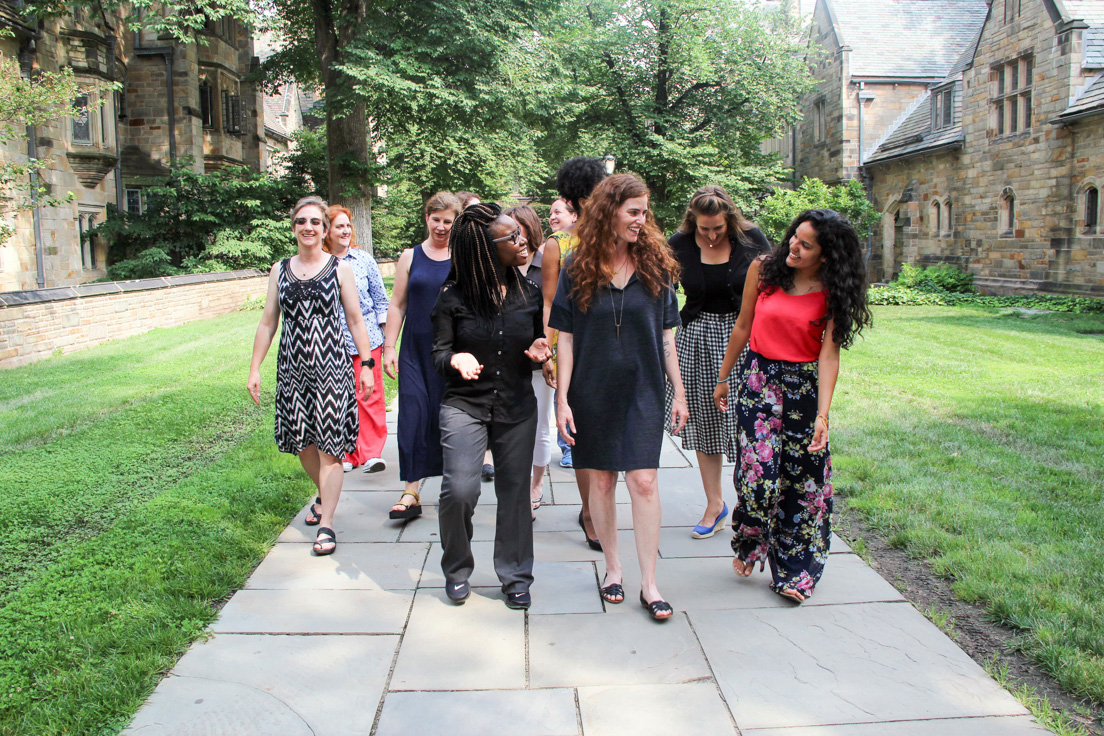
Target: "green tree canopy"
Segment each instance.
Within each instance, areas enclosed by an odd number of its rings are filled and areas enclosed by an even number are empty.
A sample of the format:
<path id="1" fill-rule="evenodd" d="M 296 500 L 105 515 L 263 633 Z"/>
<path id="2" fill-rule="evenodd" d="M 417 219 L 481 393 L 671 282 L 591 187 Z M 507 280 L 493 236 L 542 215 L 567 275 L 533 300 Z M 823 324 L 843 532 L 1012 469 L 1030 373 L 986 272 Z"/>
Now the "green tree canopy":
<path id="1" fill-rule="evenodd" d="M 760 140 L 775 135 L 799 117 L 799 100 L 812 87 L 797 15 L 788 1 L 770 9 L 757 3 L 728 0 L 568 0 L 549 26 L 542 53 L 552 61 L 542 79 L 556 99 L 560 118 L 541 141 L 546 157 L 554 161 L 580 152 L 613 153 L 623 167 L 641 174 L 653 192 L 653 206 L 663 223 L 671 227 L 694 189 L 709 182 L 722 184 L 747 205 L 753 192 L 764 192 L 783 176 L 774 160 L 759 153 Z"/>

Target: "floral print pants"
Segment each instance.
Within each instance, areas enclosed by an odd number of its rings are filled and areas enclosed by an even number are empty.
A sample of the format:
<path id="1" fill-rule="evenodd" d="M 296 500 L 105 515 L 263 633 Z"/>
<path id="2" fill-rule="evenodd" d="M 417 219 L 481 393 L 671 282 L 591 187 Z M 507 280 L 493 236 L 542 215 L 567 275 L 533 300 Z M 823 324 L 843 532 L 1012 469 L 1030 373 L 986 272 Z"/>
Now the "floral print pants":
<path id="1" fill-rule="evenodd" d="M 742 561 L 753 563 L 766 558 L 772 571 L 772 591 L 795 588 L 808 597 L 819 579 L 828 556 L 832 502 L 832 479 L 830 446 L 816 453 L 807 449 L 813 437 L 818 404 L 817 362 L 799 363 L 771 360 L 749 350 L 741 367 L 741 384 L 735 406 L 737 412 L 739 453 L 734 479 L 739 497 L 733 516 L 733 550 Z"/>

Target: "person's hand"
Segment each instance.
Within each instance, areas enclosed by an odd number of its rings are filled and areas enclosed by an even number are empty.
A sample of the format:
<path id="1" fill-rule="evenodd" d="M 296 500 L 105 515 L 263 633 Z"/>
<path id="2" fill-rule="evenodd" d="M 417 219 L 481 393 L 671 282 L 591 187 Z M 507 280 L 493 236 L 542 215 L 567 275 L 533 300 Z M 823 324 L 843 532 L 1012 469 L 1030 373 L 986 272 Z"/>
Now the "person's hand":
<path id="1" fill-rule="evenodd" d="M 829 437 L 829 430 L 826 418 L 822 415 L 818 415 L 815 420 L 813 440 L 808 447 L 809 452 L 816 452 L 824 449 L 827 445 Z"/>
<path id="2" fill-rule="evenodd" d="M 560 435 L 569 446 L 575 446 L 575 441 L 573 435 L 576 430 L 573 418 L 573 414 L 566 401 L 561 401 L 557 403 L 557 427 Z"/>
<path id="3" fill-rule="evenodd" d="M 723 383 L 718 383 L 715 387 L 713 394 L 713 399 L 716 406 L 719 411 L 723 412 L 727 411 L 728 405 L 729 386 L 727 382 Z"/>
<path id="4" fill-rule="evenodd" d="M 381 359 L 384 372 L 391 378 L 395 380 L 398 371 L 397 362 L 397 353 L 394 347 L 385 346 L 382 353 Z"/>
<path id="5" fill-rule="evenodd" d="M 688 421 L 689 413 L 687 403 L 685 396 L 679 397 L 676 395 L 672 404 L 671 420 L 672 434 L 678 434 Z"/>
<path id="6" fill-rule="evenodd" d="M 551 359 L 552 353 L 551 349 L 546 338 L 542 336 L 536 339 L 532 344 L 524 353 L 531 361 L 544 364 Z"/>
<path id="7" fill-rule="evenodd" d="M 251 369 L 247 382 L 247 389 L 252 400 L 259 406 L 260 377 L 259 371 L 252 371 Z"/>
<path id="8" fill-rule="evenodd" d="M 450 362 L 451 366 L 460 372 L 462 378 L 466 380 L 475 380 L 479 375 L 483 367 L 473 355 L 469 353 L 455 353 Z"/>
<path id="9" fill-rule="evenodd" d="M 543 377 L 547 385 L 553 389 L 557 389 L 557 381 L 555 367 L 552 361 L 550 360 L 543 364 L 541 368 Z"/>
<path id="10" fill-rule="evenodd" d="M 374 390 L 374 379 L 373 370 L 363 365 L 360 374 L 359 384 L 357 390 L 365 401 L 371 396 Z"/>

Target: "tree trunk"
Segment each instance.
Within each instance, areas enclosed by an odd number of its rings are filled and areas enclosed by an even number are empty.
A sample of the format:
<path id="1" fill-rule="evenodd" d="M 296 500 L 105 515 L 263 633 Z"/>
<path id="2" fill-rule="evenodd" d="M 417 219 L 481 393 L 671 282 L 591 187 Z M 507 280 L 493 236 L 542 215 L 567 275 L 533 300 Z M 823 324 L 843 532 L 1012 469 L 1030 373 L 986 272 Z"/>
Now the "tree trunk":
<path id="1" fill-rule="evenodd" d="M 365 173 L 372 160 L 366 104 L 357 98 L 348 77 L 336 69 L 343 63 L 341 50 L 352 41 L 365 11 L 363 0 L 311 0 L 315 16 L 316 48 L 321 68 L 326 108 L 327 140 L 327 156 L 329 176 L 329 202 L 342 204 L 350 210 L 358 245 L 369 254 L 373 253 L 371 209 L 371 185 Z"/>
<path id="2" fill-rule="evenodd" d="M 367 128 L 367 113 L 364 101 L 355 101 L 347 113 L 339 117 L 327 107 L 327 153 L 329 176 L 329 199 L 331 203 L 340 203 L 349 209 L 352 214 L 352 223 L 357 239 L 357 245 L 370 254 L 374 254 L 372 235 L 371 200 L 371 186 L 363 174 L 357 174 L 357 169 L 363 171 L 370 161 L 371 151 Z"/>

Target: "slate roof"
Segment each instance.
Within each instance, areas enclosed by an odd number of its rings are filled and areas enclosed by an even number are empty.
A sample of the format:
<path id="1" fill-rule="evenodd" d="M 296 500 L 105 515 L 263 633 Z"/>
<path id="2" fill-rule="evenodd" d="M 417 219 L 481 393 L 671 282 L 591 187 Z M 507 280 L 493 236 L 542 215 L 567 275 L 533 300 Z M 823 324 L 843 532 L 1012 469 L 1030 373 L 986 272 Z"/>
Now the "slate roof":
<path id="1" fill-rule="evenodd" d="M 943 79 L 960 58 L 966 46 L 976 38 L 985 19 L 988 7 L 986 0 L 821 0 L 828 3 L 840 42 L 852 49 L 849 59 L 851 76 Z"/>
<path id="2" fill-rule="evenodd" d="M 933 132 L 931 116 L 932 109 L 931 92 L 936 86 L 924 92 L 911 109 L 870 156 L 863 162 L 868 164 L 915 155 L 934 149 L 955 145 L 961 145 L 964 141 L 964 133 L 961 126 L 962 110 L 962 81 L 953 82 L 954 89 L 953 96 L 954 105 L 952 126 Z"/>
<path id="3" fill-rule="evenodd" d="M 1098 0 L 1061 0 L 1057 4 L 1063 9 L 1067 20 L 1083 20 L 1091 26 L 1104 26 L 1104 4 Z"/>
<path id="4" fill-rule="evenodd" d="M 1095 27 L 1083 30 L 1082 43 L 1082 67 L 1088 69 L 1104 68 L 1104 27 Z"/>
<path id="5" fill-rule="evenodd" d="M 1077 118 L 1092 114 L 1104 113 L 1104 71 L 1097 74 L 1096 78 L 1090 83 L 1082 94 L 1056 118 L 1056 122 L 1066 121 L 1072 118 Z"/>
<path id="6" fill-rule="evenodd" d="M 279 88 L 275 94 L 265 94 L 263 98 L 264 116 L 264 125 L 266 129 L 290 141 L 293 133 L 285 127 L 283 114 L 289 110 L 290 97 L 294 94 L 292 90 L 293 86 L 289 84 Z"/>

